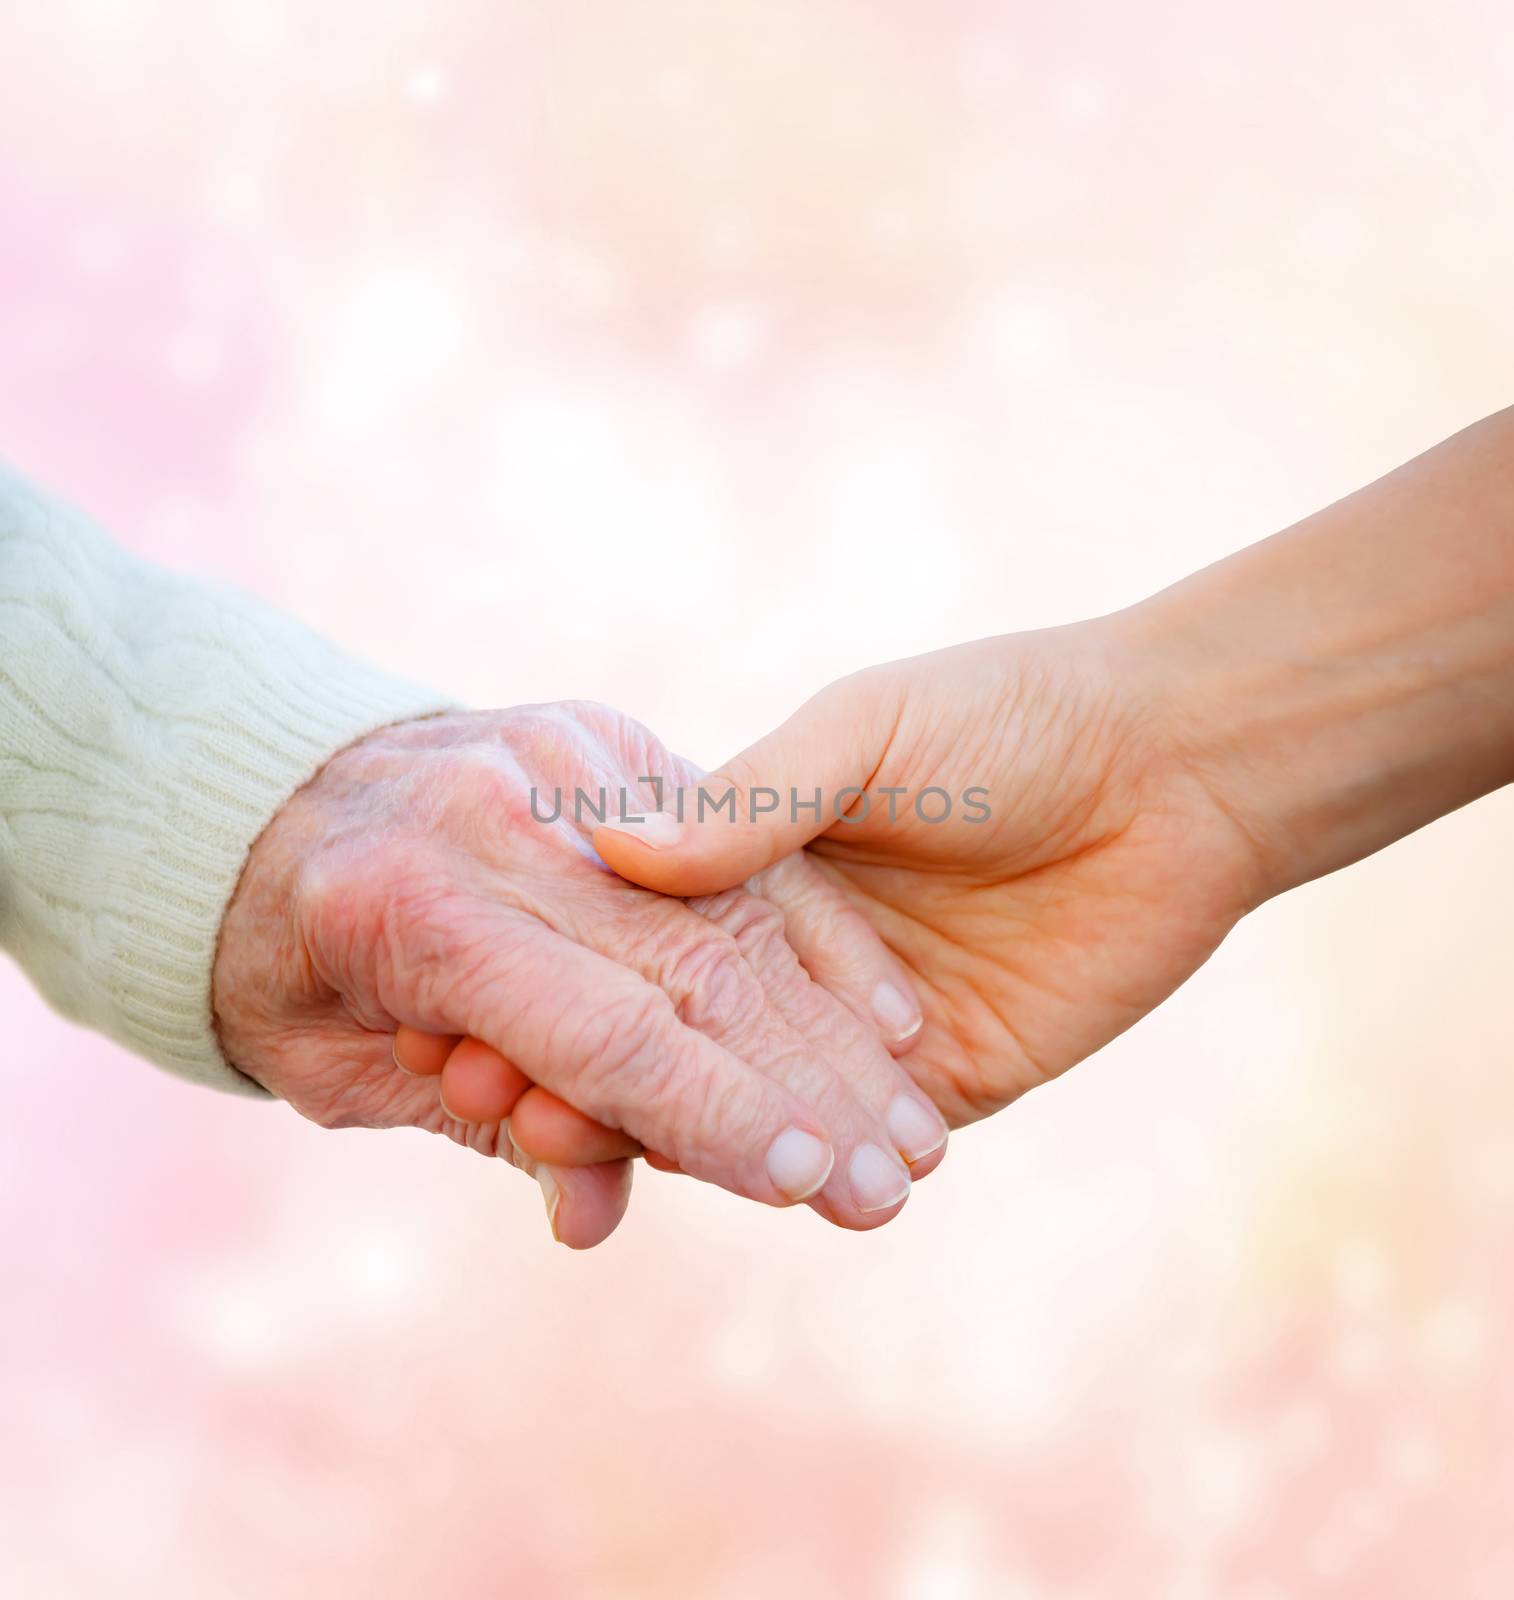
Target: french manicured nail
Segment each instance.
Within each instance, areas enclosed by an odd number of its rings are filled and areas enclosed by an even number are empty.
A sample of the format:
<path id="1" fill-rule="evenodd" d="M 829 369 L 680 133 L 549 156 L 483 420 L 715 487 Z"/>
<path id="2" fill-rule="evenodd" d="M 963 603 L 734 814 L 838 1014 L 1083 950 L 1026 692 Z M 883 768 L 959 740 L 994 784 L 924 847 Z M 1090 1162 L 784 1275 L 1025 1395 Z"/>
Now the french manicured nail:
<path id="1" fill-rule="evenodd" d="M 833 1166 L 834 1154 L 829 1144 L 800 1128 L 788 1128 L 773 1141 L 766 1156 L 767 1173 L 774 1186 L 789 1199 L 796 1202 L 807 1199 L 824 1185 Z"/>
<path id="2" fill-rule="evenodd" d="M 923 1019 L 920 1010 L 911 997 L 898 986 L 888 983 L 880 983 L 874 991 L 872 998 L 872 1007 L 879 1026 L 886 1037 L 896 1043 L 901 1043 L 915 1034 L 921 1028 Z"/>
<path id="3" fill-rule="evenodd" d="M 895 1147 L 907 1163 L 915 1163 L 934 1153 L 944 1145 L 948 1137 L 948 1128 L 940 1114 L 912 1096 L 905 1094 L 896 1097 L 888 1108 L 886 1126 Z"/>
<path id="4" fill-rule="evenodd" d="M 911 1190 L 909 1175 L 897 1158 L 874 1145 L 868 1144 L 858 1148 L 852 1156 L 848 1173 L 853 1198 L 858 1210 L 867 1213 L 893 1207 L 905 1199 Z"/>
<path id="5" fill-rule="evenodd" d="M 631 814 L 623 818 L 611 818 L 603 825 L 637 839 L 651 848 L 667 848 L 677 844 L 682 834 L 682 825 L 674 814 L 662 812 Z"/>
<path id="6" fill-rule="evenodd" d="M 543 1195 L 549 1224 L 554 1240 L 561 1243 L 557 1228 L 557 1215 L 561 1200 L 561 1194 L 559 1186 L 547 1167 L 541 1165 L 535 1175 Z"/>

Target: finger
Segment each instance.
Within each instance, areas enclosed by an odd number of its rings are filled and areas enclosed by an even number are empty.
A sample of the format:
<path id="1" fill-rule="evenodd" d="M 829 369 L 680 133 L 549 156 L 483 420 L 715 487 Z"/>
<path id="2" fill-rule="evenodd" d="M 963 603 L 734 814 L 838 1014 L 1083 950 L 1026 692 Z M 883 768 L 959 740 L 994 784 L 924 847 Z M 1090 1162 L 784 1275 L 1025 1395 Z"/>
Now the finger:
<path id="1" fill-rule="evenodd" d="M 431 1063 L 440 1044 L 453 1039 L 452 1048 L 440 1071 L 440 1097 L 443 1108 L 458 1121 L 481 1124 L 498 1123 L 514 1117 L 518 1143 L 538 1160 L 584 1166 L 640 1154 L 640 1146 L 628 1136 L 587 1119 L 549 1091 L 534 1086 L 519 1069 L 480 1040 L 431 1034 L 402 1026 L 394 1056 Z M 414 1067 L 401 1063 L 406 1071 L 418 1072 Z"/>
<path id="2" fill-rule="evenodd" d="M 874 1228 L 889 1220 L 909 1196 L 909 1173 L 894 1151 L 882 1114 L 897 1095 L 918 1093 L 875 1036 L 805 975 L 785 940 L 782 913 L 744 888 L 685 904 L 669 899 L 638 903 L 633 925 L 603 922 L 600 933 L 613 946 L 625 945 L 628 958 L 673 1001 L 682 1020 L 805 1101 L 828 1129 L 836 1154 L 836 1166 L 822 1190 L 828 1217 L 854 1229 Z"/>
<path id="3" fill-rule="evenodd" d="M 510 1142 L 508 1117 L 531 1087 L 530 1081 L 500 1053 L 478 1040 L 431 1032 L 405 1026 L 400 1029 L 392 1053 L 427 1070 L 411 1072 L 410 1089 L 390 1109 L 405 1121 L 436 1126 L 460 1143 L 521 1167 L 539 1182 L 554 1238 L 576 1249 L 590 1248 L 606 1239 L 620 1222 L 629 1202 L 631 1176 L 629 1160 L 608 1160 L 567 1173 L 521 1157 Z M 444 1059 L 439 1056 L 443 1044 L 453 1046 Z M 435 1121 L 438 1105 L 444 1120 Z"/>
<path id="4" fill-rule="evenodd" d="M 443 1110 L 456 1121 L 464 1123 L 463 1143 L 481 1144 L 492 1136 L 496 1152 L 537 1180 L 545 1202 L 548 1224 L 555 1239 L 576 1249 L 590 1248 L 606 1239 L 621 1221 L 630 1200 L 630 1161 L 605 1159 L 601 1164 L 582 1163 L 582 1171 L 568 1173 L 543 1163 L 523 1160 L 512 1139 L 512 1115 L 533 1089 L 529 1079 L 511 1062 L 483 1042 L 467 1037 L 460 1040 L 447 1060 L 436 1085 Z"/>
<path id="5" fill-rule="evenodd" d="M 646 1150 L 642 1156 L 649 1167 L 662 1172 L 675 1175 L 686 1175 L 678 1164 L 669 1158 L 651 1150 Z"/>
<path id="6" fill-rule="evenodd" d="M 787 941 L 809 975 L 867 1025 L 874 1027 L 890 1052 L 901 1056 L 915 1045 L 924 1019 L 911 980 L 901 962 L 890 952 L 875 929 L 853 905 L 822 864 L 801 851 L 783 860 L 751 880 L 750 888 L 779 907 L 784 916 Z"/>
<path id="7" fill-rule="evenodd" d="M 401 1023 L 397 1029 L 393 1042 L 392 1053 L 395 1063 L 404 1071 L 416 1076 L 435 1076 L 441 1073 L 449 1055 L 458 1042 L 458 1036 L 428 1032 Z"/>
<path id="8" fill-rule="evenodd" d="M 454 1118 L 471 1123 L 498 1123 L 510 1118 L 522 1096 L 531 1088 L 531 1082 L 520 1069 L 491 1047 L 474 1038 L 463 1038 L 454 1046 L 442 1069 L 439 1086 L 442 1105 Z"/>
<path id="9" fill-rule="evenodd" d="M 635 1165 L 630 1159 L 619 1159 L 580 1169 L 551 1168 L 551 1174 L 562 1195 L 556 1213 L 554 1235 L 559 1242 L 576 1251 L 591 1248 L 606 1240 L 623 1219 L 630 1202 Z"/>
<path id="10" fill-rule="evenodd" d="M 557 934 L 532 918 L 502 920 L 491 940 L 493 961 L 482 965 L 477 958 L 478 918 L 417 932 L 426 960 L 441 956 L 447 969 L 471 975 L 448 996 L 450 1024 L 485 1041 L 584 1113 L 670 1156 L 692 1174 L 764 1203 L 782 1206 L 809 1198 L 828 1178 L 835 1157 L 825 1122 L 797 1094 L 682 1022 L 668 996 L 629 968 Z"/>
<path id="11" fill-rule="evenodd" d="M 626 1158 L 578 1168 L 563 1168 L 540 1163 L 506 1141 L 507 1159 L 538 1181 L 546 1208 L 548 1224 L 555 1240 L 573 1249 L 588 1249 L 606 1240 L 622 1220 L 630 1201 L 634 1163 Z"/>
<path id="12" fill-rule="evenodd" d="M 914 1176 L 923 1176 L 938 1164 L 949 1136 L 946 1122 L 900 1064 L 889 1055 L 872 1026 L 853 1015 L 806 974 L 788 940 L 782 915 L 743 888 L 708 899 L 695 899 L 689 905 L 731 933 L 749 967 L 759 978 L 771 1006 L 832 1068 L 849 1097 L 861 1108 L 868 1128 L 879 1131 L 875 1141 L 855 1146 L 849 1158 L 845 1193 L 874 1226 L 879 1214 L 902 1203 Z M 846 1204 L 837 1204 L 840 1185 L 835 1182 L 822 1192 L 830 1207 L 826 1215 L 849 1226 Z"/>
<path id="13" fill-rule="evenodd" d="M 510 1136 L 516 1147 L 537 1161 L 577 1167 L 640 1155 L 642 1146 L 628 1135 L 593 1121 L 548 1090 L 533 1086 L 519 1098 L 511 1114 Z"/>
<path id="14" fill-rule="evenodd" d="M 881 761 L 897 719 L 900 680 L 885 667 L 840 680 L 809 701 L 784 724 L 733 759 L 693 789 L 665 797 L 661 811 L 644 816 L 612 819 L 594 830 L 593 843 L 604 860 L 621 876 L 660 892 L 682 896 L 712 893 L 740 884 L 835 826 L 846 827 L 838 818 L 866 787 Z"/>
<path id="15" fill-rule="evenodd" d="M 531 1082 L 496 1051 L 472 1038 L 460 1039 L 440 1070 L 435 1069 L 435 1047 L 428 1042 L 457 1037 L 418 1029 L 407 1029 L 398 1050 L 432 1068 L 425 1074 L 395 1075 L 402 1089 L 384 1103 L 384 1125 L 415 1125 L 441 1132 L 468 1149 L 503 1159 L 509 1165 L 523 1165 L 511 1144 L 507 1117 Z M 565 1173 L 531 1162 L 530 1175 L 541 1186 L 553 1237 L 581 1251 L 613 1235 L 631 1200 L 631 1163 L 620 1160 Z M 425 1041 L 422 1054 L 410 1054 L 417 1037 Z"/>

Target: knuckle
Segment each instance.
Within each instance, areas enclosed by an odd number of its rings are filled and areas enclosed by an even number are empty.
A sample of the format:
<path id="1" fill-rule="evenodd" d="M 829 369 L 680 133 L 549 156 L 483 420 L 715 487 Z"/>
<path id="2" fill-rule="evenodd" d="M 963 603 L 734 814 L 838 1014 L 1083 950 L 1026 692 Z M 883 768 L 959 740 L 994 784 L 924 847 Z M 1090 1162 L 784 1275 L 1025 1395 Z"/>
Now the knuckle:
<path id="1" fill-rule="evenodd" d="M 511 709 L 501 728 L 501 736 L 510 750 L 529 755 L 553 754 L 562 747 L 569 732 L 570 718 L 564 716 L 561 705 L 531 705 Z"/>
<path id="2" fill-rule="evenodd" d="M 381 1009 L 365 1021 L 373 1027 L 398 1010 L 436 1017 L 455 1011 L 499 969 L 510 953 L 510 941 L 502 939 L 496 903 L 468 889 L 430 838 L 395 836 L 369 844 L 338 848 L 313 863 L 303 890 L 305 935 L 317 972 L 352 1004 L 358 1000 Z"/>
<path id="3" fill-rule="evenodd" d="M 293 899 L 294 925 L 304 933 L 317 968 L 329 976 L 337 988 L 347 988 L 354 974 L 364 969 L 380 940 L 391 865 L 386 852 L 344 838 L 313 853 L 304 864 Z"/>
<path id="4" fill-rule="evenodd" d="M 712 926 L 690 938 L 671 955 L 660 978 L 675 1004 L 681 1021 L 701 1032 L 738 1030 L 756 1021 L 764 1005 L 761 987 L 747 963 L 736 940 L 726 931 Z"/>
<path id="5" fill-rule="evenodd" d="M 729 937 L 747 964 L 758 974 L 770 977 L 778 976 L 798 966 L 788 943 L 787 923 L 783 911 L 769 900 L 743 889 L 726 891 L 695 907 Z"/>
<path id="6" fill-rule="evenodd" d="M 597 731 L 620 726 L 630 721 L 623 714 L 604 703 L 589 699 L 580 698 L 558 702 L 554 708 L 558 719 L 578 723 Z"/>
<path id="7" fill-rule="evenodd" d="M 707 781 L 712 797 L 723 798 L 727 789 L 734 790 L 736 798 L 736 813 L 738 817 L 746 815 L 749 802 L 748 798 L 753 788 L 761 785 L 761 776 L 745 756 L 735 756 L 725 763 L 717 774 Z"/>
<path id="8" fill-rule="evenodd" d="M 598 744 L 607 746 L 614 742 L 614 732 L 628 720 L 603 705 L 589 700 L 570 700 L 520 707 L 511 711 L 503 731 L 508 746 L 530 762 L 553 762 L 568 753 Z"/>
<path id="9" fill-rule="evenodd" d="M 449 833 L 463 845 L 488 848 L 524 822 L 529 812 L 529 798 L 517 767 L 501 749 L 476 744 L 446 753 L 440 775 Z"/>
<path id="10" fill-rule="evenodd" d="M 574 1089 L 581 1106 L 635 1134 L 654 1136 L 658 1150 L 693 1172 L 708 1168 L 713 1154 L 729 1146 L 748 1113 L 737 1072 L 724 1074 L 707 1070 L 688 1040 L 680 1036 L 674 1007 L 663 992 L 649 985 L 643 992 L 621 996 L 574 1020 L 566 1048 L 579 1064 Z"/>

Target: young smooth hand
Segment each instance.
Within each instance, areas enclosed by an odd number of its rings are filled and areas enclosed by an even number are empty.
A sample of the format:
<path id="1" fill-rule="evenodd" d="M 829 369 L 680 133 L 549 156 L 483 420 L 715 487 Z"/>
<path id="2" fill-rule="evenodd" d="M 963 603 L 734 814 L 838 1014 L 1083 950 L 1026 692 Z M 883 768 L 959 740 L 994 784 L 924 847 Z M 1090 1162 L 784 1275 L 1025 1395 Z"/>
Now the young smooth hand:
<path id="1" fill-rule="evenodd" d="M 908 968 L 924 1007 L 924 1029 L 906 1060 L 911 1074 L 953 1124 L 988 1114 L 1093 1052 L 1160 1002 L 1205 960 L 1240 916 L 1271 896 L 1354 861 L 1514 778 L 1514 409 L 1489 417 L 1337 504 L 1122 613 L 1065 628 L 993 639 L 866 671 L 832 685 L 701 786 L 723 807 L 670 796 L 653 816 L 595 832 L 600 854 L 627 879 L 670 894 L 707 894 L 765 868 L 803 846 Z"/>

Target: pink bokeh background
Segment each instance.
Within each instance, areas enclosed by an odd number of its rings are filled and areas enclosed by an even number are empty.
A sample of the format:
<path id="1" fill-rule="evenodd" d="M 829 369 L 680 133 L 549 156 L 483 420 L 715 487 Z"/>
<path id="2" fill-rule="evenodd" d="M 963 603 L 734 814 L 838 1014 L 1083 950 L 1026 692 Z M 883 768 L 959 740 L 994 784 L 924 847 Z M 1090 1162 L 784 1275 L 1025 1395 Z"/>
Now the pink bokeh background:
<path id="1" fill-rule="evenodd" d="M 714 763 L 840 671 L 959 639 L 1111 609 L 1296 518 L 1512 397 L 1514 61 L 1495 0 L 1021 5 L 844 0 L 238 3 L 59 0 L 0 10 L 0 454 L 81 502 L 138 551 L 255 588 L 366 655 L 483 704 L 586 695 L 624 705 L 694 757 Z M 53 1018 L 6 966 L 0 1169 L 0 1595 L 881 1597 L 885 1600 L 1278 1600 L 1514 1594 L 1514 1013 L 1514 804 L 1499 795 L 1256 916 L 1170 1005 L 1067 1078 L 956 1140 L 948 1162 L 887 1230 L 860 1238 L 646 1172 L 622 1233 L 583 1258 L 551 1245 L 532 1184 L 421 1134 L 335 1134 L 177 1084 Z"/>

